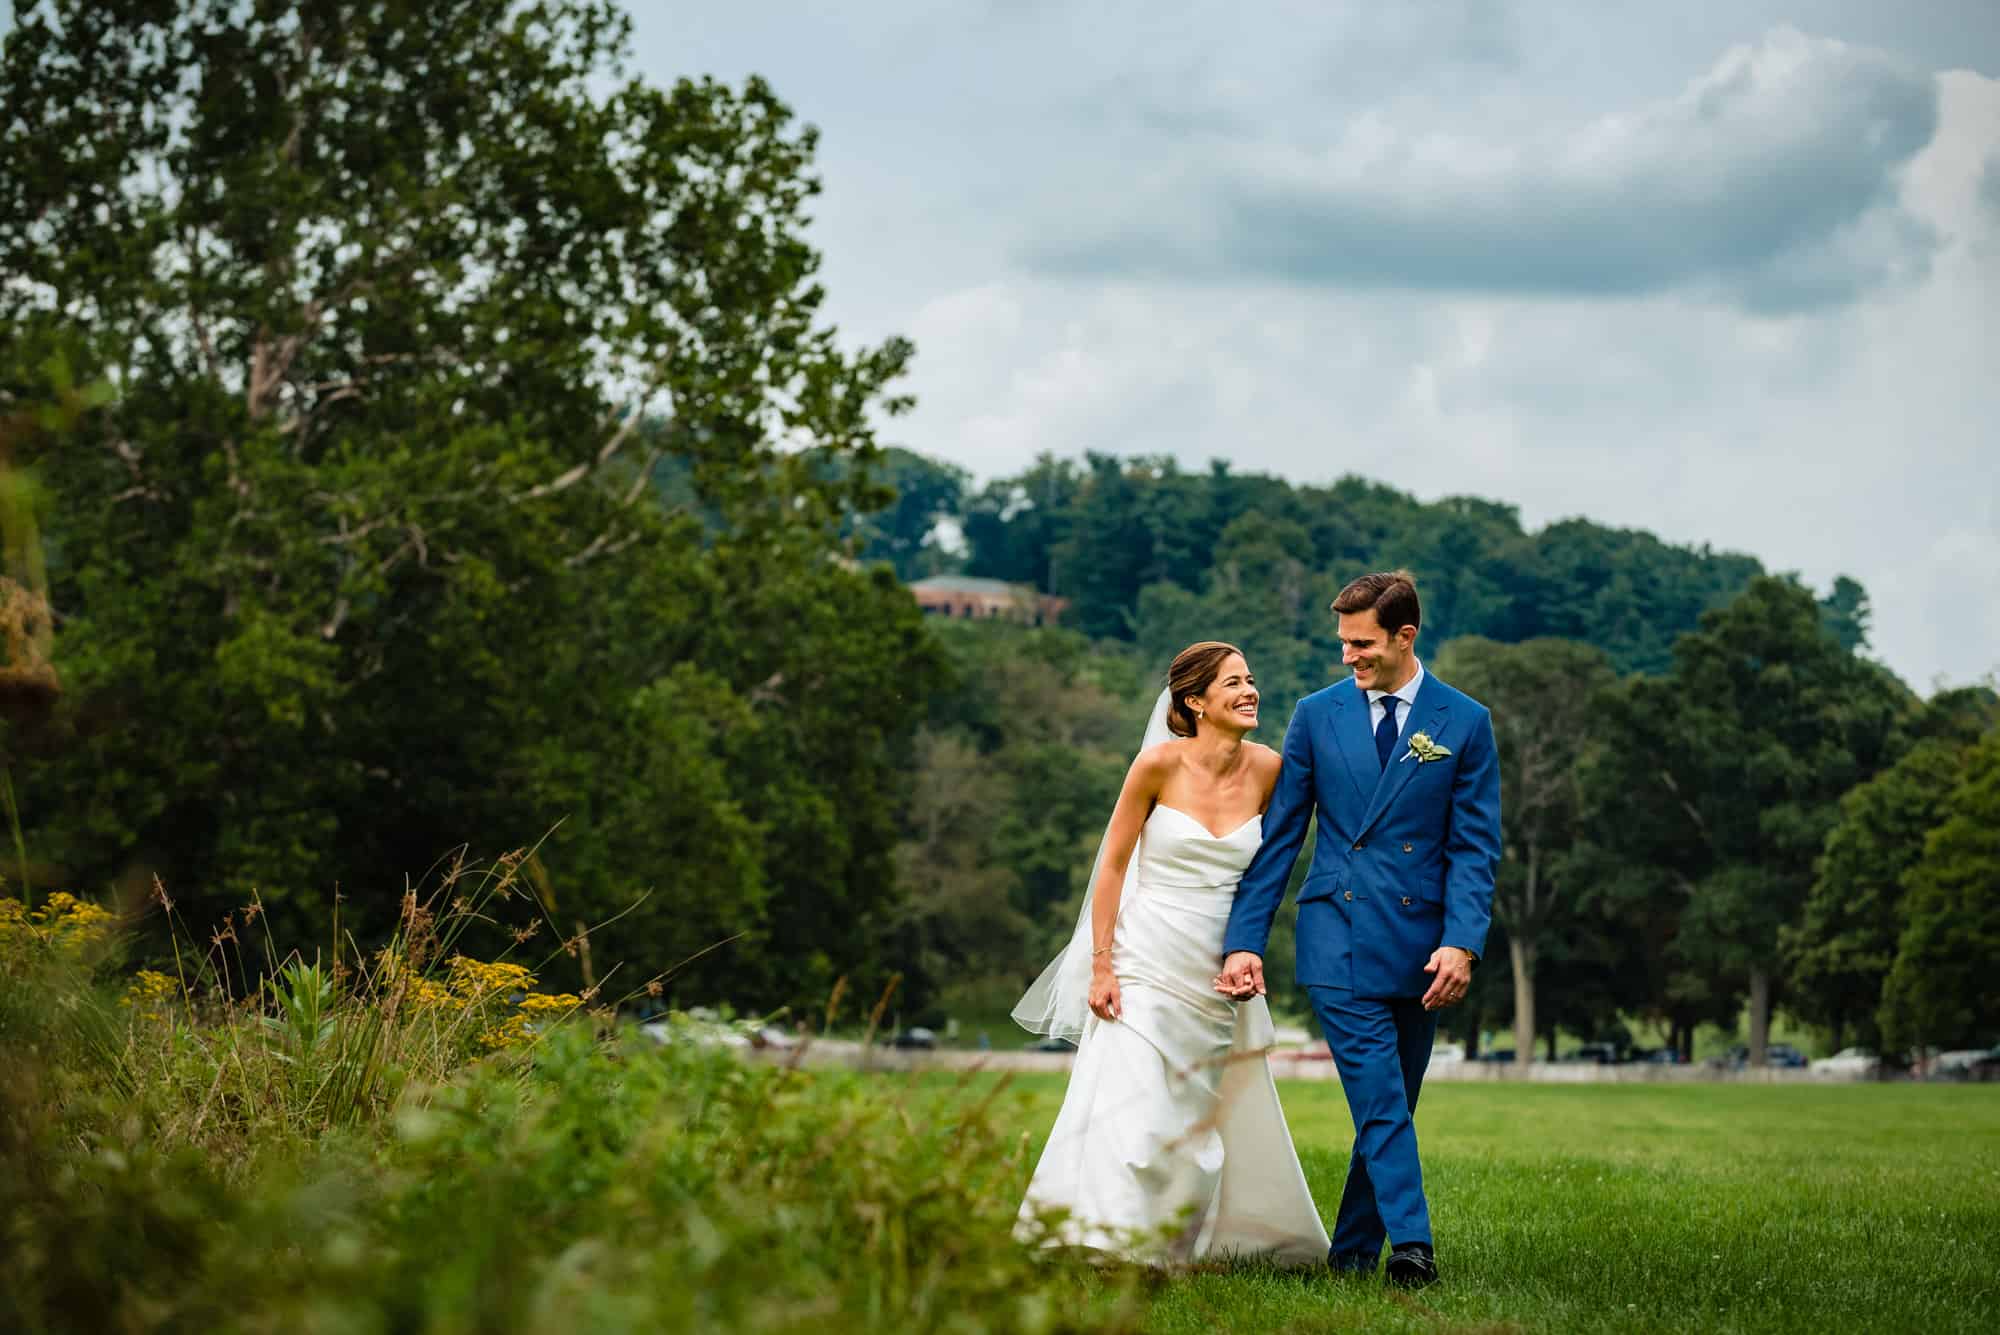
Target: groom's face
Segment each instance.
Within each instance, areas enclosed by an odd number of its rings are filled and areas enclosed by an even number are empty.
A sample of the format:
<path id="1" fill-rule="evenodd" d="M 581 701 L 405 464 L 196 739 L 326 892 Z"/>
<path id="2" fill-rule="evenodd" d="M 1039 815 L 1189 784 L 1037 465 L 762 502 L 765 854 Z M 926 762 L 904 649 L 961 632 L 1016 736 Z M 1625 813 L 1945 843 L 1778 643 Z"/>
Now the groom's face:
<path id="1" fill-rule="evenodd" d="M 1410 673 L 1416 626 L 1403 627 L 1392 635 L 1384 630 L 1373 608 L 1359 612 L 1339 614 L 1339 632 L 1343 647 L 1343 662 L 1352 669 L 1357 686 L 1362 689 L 1396 690 L 1402 686 Z"/>

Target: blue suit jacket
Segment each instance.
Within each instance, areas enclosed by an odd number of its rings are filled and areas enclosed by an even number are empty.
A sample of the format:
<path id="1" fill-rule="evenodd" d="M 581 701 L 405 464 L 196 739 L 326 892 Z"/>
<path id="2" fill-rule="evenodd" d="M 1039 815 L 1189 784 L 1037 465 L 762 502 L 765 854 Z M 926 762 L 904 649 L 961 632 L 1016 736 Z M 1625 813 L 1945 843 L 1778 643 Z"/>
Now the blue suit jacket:
<path id="1" fill-rule="evenodd" d="M 1318 810 L 1319 832 L 1311 868 L 1299 892 L 1296 977 L 1301 984 L 1334 987 L 1373 997 L 1419 997 L 1431 982 L 1422 966 L 1445 943 L 1483 955 L 1501 846 L 1500 775 L 1488 710 L 1427 671 L 1387 769 L 1378 760 L 1366 697 L 1350 678 L 1302 699 L 1283 739 L 1283 765 L 1263 822 L 1264 842 L 1240 881 L 1226 932 L 1224 950 L 1263 953 L 1311 815 Z M 1452 754 L 1427 763 L 1402 757 L 1419 731 Z"/>

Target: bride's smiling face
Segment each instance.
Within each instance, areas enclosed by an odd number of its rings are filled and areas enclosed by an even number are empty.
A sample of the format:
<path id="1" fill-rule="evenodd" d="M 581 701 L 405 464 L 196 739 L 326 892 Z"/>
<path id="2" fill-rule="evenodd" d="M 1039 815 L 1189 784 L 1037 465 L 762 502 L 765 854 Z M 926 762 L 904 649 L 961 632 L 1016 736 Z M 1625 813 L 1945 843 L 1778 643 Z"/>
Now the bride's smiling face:
<path id="1" fill-rule="evenodd" d="M 1259 696 L 1255 679 L 1242 655 L 1232 653 L 1223 660 L 1213 681 L 1192 707 L 1200 715 L 1203 726 L 1214 726 L 1241 734 L 1257 727 Z"/>

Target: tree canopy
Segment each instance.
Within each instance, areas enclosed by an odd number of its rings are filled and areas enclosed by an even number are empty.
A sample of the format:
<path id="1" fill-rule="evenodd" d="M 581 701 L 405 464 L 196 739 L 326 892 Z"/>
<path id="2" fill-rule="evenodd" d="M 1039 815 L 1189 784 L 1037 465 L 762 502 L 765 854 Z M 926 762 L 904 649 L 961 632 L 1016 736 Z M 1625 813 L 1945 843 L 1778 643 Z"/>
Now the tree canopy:
<path id="1" fill-rule="evenodd" d="M 874 490 L 872 420 L 896 411 L 905 344 L 847 352 L 825 321 L 805 226 L 815 138 L 761 81 L 649 87 L 621 70 L 628 20 L 607 0 L 155 4 L 66 0 L 21 9 L 0 57 L 1 394 L 14 404 L 45 401 L 54 369 L 114 386 L 116 401 L 22 462 L 40 474 L 66 699 L 22 784 L 24 820 L 45 876 L 80 883 L 167 881 L 190 912 L 214 914 L 256 892 L 281 927 L 324 933 L 337 889 L 346 927 L 380 927 L 412 875 L 461 842 L 491 854 L 558 829 L 543 848 L 545 910 L 563 930 L 643 905 L 610 931 L 640 971 L 662 970 L 734 933 L 771 948 L 715 958 L 694 973 L 746 1000 L 822 990 L 880 931 L 899 797 L 898 750 L 941 662 L 896 581 L 839 565 L 835 530 Z M 648 480 L 678 466 L 691 504 L 663 505 Z"/>
<path id="2" fill-rule="evenodd" d="M 1815 869 L 1815 879 L 1799 921 L 1783 931 L 1795 1011 L 1833 1031 L 1836 1046 L 1849 1037 L 1873 1049 L 1883 1040 L 1876 1020 L 1885 981 L 1897 957 L 1907 913 L 1904 879 L 1924 860 L 1927 835 L 1943 820 L 1946 806 L 1963 776 L 1980 733 L 1995 717 L 1981 690 L 1961 690 L 1941 694 L 1911 723 L 1918 740 L 1894 765 L 1849 791 L 1841 800 L 1839 821 L 1828 834 Z"/>
<path id="3" fill-rule="evenodd" d="M 2000 730 L 1994 730 L 1968 751 L 1960 780 L 1943 799 L 1941 820 L 1926 836 L 1923 857 L 1903 874 L 1908 907 L 1895 961 L 1886 979 L 1878 1021 L 1887 1041 L 1896 1046 L 1986 1047 L 2000 1022 L 2000 986 L 1990 964 L 2000 950 L 2000 780 Z"/>
<path id="4" fill-rule="evenodd" d="M 1664 671 L 1676 636 L 1741 590 L 1763 568 L 1753 557 L 1669 545 L 1648 533 L 1610 529 L 1578 518 L 1528 533 L 1512 506 L 1466 496 L 1427 502 L 1356 476 L 1314 486 L 1237 472 L 1219 460 L 1203 473 L 1184 471 L 1169 458 L 1092 456 L 1081 464 L 1045 456 L 1023 473 L 992 481 L 964 501 L 965 572 L 1024 582 L 1073 601 L 1072 624 L 1089 634 L 1137 641 L 1156 653 L 1168 627 L 1197 619 L 1269 629 L 1266 661 L 1320 684 L 1338 657 L 1325 609 L 1344 581 L 1366 571 L 1407 566 L 1418 576 L 1424 599 L 1426 643 L 1434 648 L 1460 635 L 1479 635 L 1507 643 L 1549 636 L 1596 644 L 1619 670 Z"/>

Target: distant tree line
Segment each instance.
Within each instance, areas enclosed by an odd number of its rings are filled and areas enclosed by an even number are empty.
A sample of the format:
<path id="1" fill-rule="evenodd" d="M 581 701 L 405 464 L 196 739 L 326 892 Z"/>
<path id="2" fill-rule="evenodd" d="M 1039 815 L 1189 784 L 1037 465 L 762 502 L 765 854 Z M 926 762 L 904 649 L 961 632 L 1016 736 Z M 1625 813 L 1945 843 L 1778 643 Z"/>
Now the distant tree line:
<path id="1" fill-rule="evenodd" d="M 1172 459 L 1094 454 L 1082 462 L 1042 457 L 1026 470 L 973 490 L 964 472 L 904 451 L 889 451 L 887 478 L 905 500 L 856 524 L 868 557 L 890 561 L 905 579 L 946 569 L 1029 584 L 1072 601 L 1070 626 L 1095 639 L 1123 640 L 1158 651 L 1183 622 L 1226 614 L 1233 624 L 1254 625 L 1291 659 L 1303 659 L 1318 683 L 1334 643 L 1324 610 L 1348 572 L 1401 564 L 1423 579 L 1429 643 L 1475 634 L 1506 642 L 1554 636 L 1597 644 L 1619 671 L 1666 671 L 1676 635 L 1745 586 L 1763 567 L 1753 556 L 1672 546 L 1647 533 L 1612 529 L 1578 518 L 1526 532 L 1514 507 L 1467 496 L 1428 502 L 1353 475 L 1326 485 L 1300 485 L 1272 476 L 1237 473 L 1222 460 L 1199 472 L 1184 471 Z M 1850 648 L 1859 645 L 1866 599 L 1858 583 L 1843 579 L 1827 599 L 1829 618 Z M 959 550 L 945 544 L 951 529 L 963 536 Z"/>

